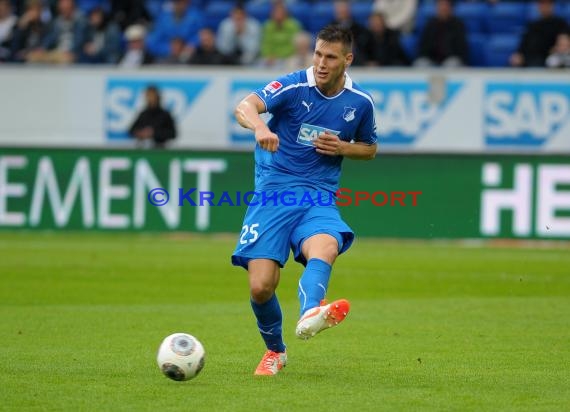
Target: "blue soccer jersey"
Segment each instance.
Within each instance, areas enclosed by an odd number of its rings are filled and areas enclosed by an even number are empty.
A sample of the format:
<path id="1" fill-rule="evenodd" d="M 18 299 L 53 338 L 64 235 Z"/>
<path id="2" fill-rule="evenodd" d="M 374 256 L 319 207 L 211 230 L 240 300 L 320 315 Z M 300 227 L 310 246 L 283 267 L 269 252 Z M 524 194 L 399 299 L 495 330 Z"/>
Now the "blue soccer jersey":
<path id="1" fill-rule="evenodd" d="M 262 88 L 253 92 L 264 101 L 267 110 L 272 116 L 267 125 L 279 138 L 279 149 L 273 153 L 266 151 L 257 146 L 255 151 L 256 173 L 256 188 L 259 190 L 280 187 L 305 186 L 321 190 L 337 192 L 343 156 L 328 156 L 317 153 L 312 141 L 325 130 L 337 135 L 342 141 L 373 144 L 377 141 L 373 99 L 345 74 L 344 89 L 332 98 L 324 95 L 317 89 L 312 66 L 305 70 L 294 72 L 273 81 Z"/>
<path id="2" fill-rule="evenodd" d="M 267 110 L 272 116 L 268 123 L 269 129 L 279 136 L 279 149 L 275 152 L 269 152 L 257 146 L 255 152 L 256 203 L 249 206 L 232 259 L 233 264 L 247 268 L 249 260 L 262 258 L 275 260 L 282 268 L 287 260 L 291 249 L 296 260 L 303 264 L 307 263 L 302 253 L 302 245 L 305 240 L 316 234 L 328 234 L 337 239 L 339 254 L 344 252 L 353 244 L 354 232 L 342 219 L 335 203 L 323 205 L 317 201 L 313 204 L 299 202 L 308 192 L 312 198 L 317 198 L 325 192 L 334 193 L 338 190 L 342 156 L 331 156 L 318 154 L 312 142 L 325 130 L 337 135 L 342 141 L 373 144 L 377 141 L 373 101 L 369 95 L 353 83 L 349 76 L 345 75 L 344 89 L 333 97 L 326 97 L 317 89 L 312 67 L 306 70 L 291 73 L 272 82 L 261 89 L 254 91 L 264 102 Z M 263 197 L 282 190 L 291 191 L 296 202 L 292 204 L 263 205 Z"/>

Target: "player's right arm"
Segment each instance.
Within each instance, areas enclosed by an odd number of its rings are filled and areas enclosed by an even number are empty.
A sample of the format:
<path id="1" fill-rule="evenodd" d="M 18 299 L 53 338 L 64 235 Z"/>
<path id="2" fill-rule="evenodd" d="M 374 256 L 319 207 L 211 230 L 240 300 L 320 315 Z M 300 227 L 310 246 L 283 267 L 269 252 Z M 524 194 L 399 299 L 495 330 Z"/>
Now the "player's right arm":
<path id="1" fill-rule="evenodd" d="M 262 149 L 272 152 L 277 151 L 279 144 L 279 137 L 269 129 L 265 122 L 261 119 L 260 114 L 266 111 L 264 102 L 262 101 L 260 97 L 252 93 L 242 100 L 237 106 L 234 113 L 238 123 L 243 127 L 252 130 L 255 134 L 256 141 Z"/>

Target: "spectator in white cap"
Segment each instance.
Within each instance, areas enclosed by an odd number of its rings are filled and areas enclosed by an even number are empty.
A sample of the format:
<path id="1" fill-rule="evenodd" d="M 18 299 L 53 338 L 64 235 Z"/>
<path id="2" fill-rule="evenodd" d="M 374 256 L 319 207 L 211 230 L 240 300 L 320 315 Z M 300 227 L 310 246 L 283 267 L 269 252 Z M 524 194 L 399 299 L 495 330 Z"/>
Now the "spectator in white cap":
<path id="1" fill-rule="evenodd" d="M 135 24 L 128 27 L 127 28 L 124 35 L 127 42 L 127 49 L 119 62 L 119 66 L 126 68 L 134 68 L 153 63 L 154 59 L 146 49 L 145 43 L 146 33 L 146 29 L 143 25 Z"/>

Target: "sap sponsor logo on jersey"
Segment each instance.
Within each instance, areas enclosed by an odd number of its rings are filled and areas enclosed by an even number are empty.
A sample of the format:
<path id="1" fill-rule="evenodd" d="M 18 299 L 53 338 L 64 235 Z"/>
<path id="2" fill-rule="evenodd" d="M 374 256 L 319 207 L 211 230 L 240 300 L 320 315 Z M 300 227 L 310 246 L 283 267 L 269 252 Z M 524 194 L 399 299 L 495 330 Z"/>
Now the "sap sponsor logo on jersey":
<path id="1" fill-rule="evenodd" d="M 168 109 L 178 123 L 182 122 L 195 100 L 208 83 L 207 81 L 195 80 L 162 80 L 139 78 L 134 79 L 122 78 L 109 78 L 107 82 L 104 101 L 105 127 L 106 138 L 114 140 L 129 139 L 128 130 L 138 114 L 143 108 L 145 104 L 144 90 L 151 84 L 156 85 L 161 91 L 162 106 Z"/>
<path id="2" fill-rule="evenodd" d="M 327 132 L 331 134 L 338 135 L 340 134 L 340 131 L 336 131 L 318 126 L 303 123 L 300 128 L 297 138 L 297 142 L 301 144 L 313 147 L 313 141 L 316 140 L 318 136 L 322 133 Z"/>
<path id="3" fill-rule="evenodd" d="M 558 133 L 561 127 L 570 121 L 570 85 L 566 83 L 528 83 L 488 82 L 485 88 L 484 113 L 484 126 L 485 138 L 487 146 L 520 147 L 537 147 L 542 145 Z"/>
<path id="4" fill-rule="evenodd" d="M 411 145 L 422 137 L 455 97 L 463 85 L 463 82 L 451 81 L 444 84 L 444 94 L 436 101 L 430 97 L 430 84 L 425 81 L 411 81 L 409 82 L 360 82 L 359 84 L 372 95 L 376 108 L 376 123 L 378 127 L 378 132 L 382 137 L 382 143 L 390 145 Z"/>

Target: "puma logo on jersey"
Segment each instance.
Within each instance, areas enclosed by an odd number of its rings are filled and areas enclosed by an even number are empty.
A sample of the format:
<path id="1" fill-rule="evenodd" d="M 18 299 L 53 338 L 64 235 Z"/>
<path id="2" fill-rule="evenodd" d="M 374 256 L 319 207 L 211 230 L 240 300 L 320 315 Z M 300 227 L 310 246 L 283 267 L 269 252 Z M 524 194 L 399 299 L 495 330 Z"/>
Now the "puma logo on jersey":
<path id="1" fill-rule="evenodd" d="M 310 113 L 310 109 L 313 103 L 314 102 L 310 102 L 308 105 L 303 99 L 302 104 L 302 105 L 306 107 L 308 113 L 309 111 Z"/>

